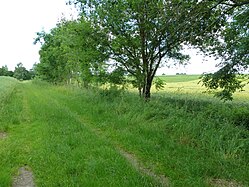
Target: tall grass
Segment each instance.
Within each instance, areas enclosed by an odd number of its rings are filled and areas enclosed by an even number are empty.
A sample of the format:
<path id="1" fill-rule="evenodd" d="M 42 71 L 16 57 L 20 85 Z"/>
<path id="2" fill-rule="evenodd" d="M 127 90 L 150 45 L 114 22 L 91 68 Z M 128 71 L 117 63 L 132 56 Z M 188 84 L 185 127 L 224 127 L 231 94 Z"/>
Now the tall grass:
<path id="1" fill-rule="evenodd" d="M 0 159 L 5 162 L 0 162 L 0 186 L 7 186 L 11 184 L 11 177 L 20 166 L 29 165 L 33 170 L 37 186 L 161 186 L 159 182 L 152 177 L 140 171 L 126 160 L 119 150 L 121 149 L 135 157 L 146 169 L 153 171 L 157 176 L 163 175 L 169 178 L 170 186 L 211 186 L 213 180 L 235 181 L 243 186 L 249 186 L 249 138 L 248 123 L 249 105 L 235 102 L 225 103 L 205 97 L 199 98 L 199 95 L 190 95 L 171 93 L 156 93 L 149 102 L 144 102 L 135 94 L 118 90 L 83 90 L 76 88 L 60 86 L 55 87 L 41 82 L 21 83 L 3 110 L 10 112 L 1 114 L 9 125 L 9 139 L 0 142 Z M 16 120 L 12 120 L 13 115 L 17 116 Z"/>
<path id="2" fill-rule="evenodd" d="M 16 79 L 8 77 L 0 76 L 0 114 L 3 113 L 6 114 L 10 112 L 3 107 L 10 101 L 11 97 L 11 96 L 15 90 L 16 86 L 17 86 L 18 82 Z M 8 125 L 6 122 L 6 120 L 5 115 L 2 114 L 0 117 L 0 132 L 2 132 L 7 131 L 8 127 Z M 12 120 L 15 121 L 15 116 L 13 116 Z M 11 109 L 8 110 L 15 110 L 15 108 Z"/>
<path id="3" fill-rule="evenodd" d="M 16 79 L 9 77 L 0 76 L 0 104 L 4 102 L 8 97 L 11 93 L 15 87 L 18 81 Z"/>
<path id="4" fill-rule="evenodd" d="M 158 173 L 163 174 L 170 177 L 172 186 L 206 186 L 208 179 L 220 179 L 240 181 L 243 185 L 248 185 L 249 172 L 249 135 L 247 123 L 249 111 L 248 105 L 242 105 L 234 103 L 225 104 L 217 100 L 215 101 L 209 99 L 191 98 L 185 95 L 165 94 L 163 97 L 159 95 L 154 97 L 150 102 L 145 103 L 132 94 L 119 92 L 111 93 L 101 90 L 100 92 L 80 91 L 75 96 L 66 98 L 62 95 L 54 99 L 63 101 L 65 105 L 85 118 L 92 128 L 99 130 L 113 142 L 125 148 L 126 150 L 135 154 L 149 167 L 155 168 Z M 239 117 L 243 114 L 244 118 Z"/>

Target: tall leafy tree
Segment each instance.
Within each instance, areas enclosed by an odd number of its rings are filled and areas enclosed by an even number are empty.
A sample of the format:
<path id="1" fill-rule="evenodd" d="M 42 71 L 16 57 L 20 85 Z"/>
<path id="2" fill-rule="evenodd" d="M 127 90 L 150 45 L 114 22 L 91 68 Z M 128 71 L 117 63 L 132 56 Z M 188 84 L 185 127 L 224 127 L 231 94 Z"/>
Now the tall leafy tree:
<path id="1" fill-rule="evenodd" d="M 205 0 L 201 1 L 195 0 L 186 1 L 180 0 L 172 0 L 168 1 L 162 0 L 74 0 L 73 2 L 79 5 L 83 15 L 93 22 L 95 26 L 102 28 L 109 35 L 108 45 L 111 57 L 119 67 L 126 69 L 129 73 L 135 77 L 134 85 L 137 86 L 142 96 L 146 99 L 150 98 L 151 94 L 151 86 L 157 70 L 161 65 L 166 64 L 172 59 L 180 63 L 189 59 L 189 56 L 182 54 L 183 45 L 191 45 L 200 48 L 205 52 L 209 45 L 218 41 L 220 32 L 227 19 L 227 15 L 231 10 L 225 5 L 226 1 L 209 1 Z"/>
<path id="2" fill-rule="evenodd" d="M 101 45 L 99 45 L 99 41 L 101 41 L 102 35 L 101 33 L 91 27 L 91 24 L 82 18 L 78 20 L 70 21 L 63 20 L 49 33 L 42 32 L 38 33 L 38 37 L 36 38 L 35 43 L 39 41 L 43 44 L 40 51 L 40 62 L 37 66 L 36 70 L 39 77 L 54 83 L 60 82 L 64 82 L 68 81 L 73 78 L 79 81 L 82 79 L 84 86 L 87 86 L 94 79 L 95 75 L 99 73 L 104 67 L 104 62 L 106 58 L 105 52 Z"/>
<path id="3" fill-rule="evenodd" d="M 35 43 L 39 41 L 43 44 L 42 45 L 40 52 L 39 50 L 40 56 L 40 63 L 36 66 L 37 75 L 41 78 L 50 82 L 56 83 L 59 82 L 63 82 L 67 77 L 69 72 L 68 71 L 67 72 L 65 67 L 66 63 L 66 56 L 64 51 L 63 50 L 63 46 L 61 42 L 62 41 L 59 34 L 60 28 L 56 28 L 52 29 L 51 33 L 39 32 L 37 37 Z"/>

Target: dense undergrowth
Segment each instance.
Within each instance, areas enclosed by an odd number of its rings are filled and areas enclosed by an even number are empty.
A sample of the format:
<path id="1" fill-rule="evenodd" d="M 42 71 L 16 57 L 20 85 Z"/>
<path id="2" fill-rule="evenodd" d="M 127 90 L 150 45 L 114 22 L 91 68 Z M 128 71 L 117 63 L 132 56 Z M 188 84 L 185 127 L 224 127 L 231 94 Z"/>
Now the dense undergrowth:
<path id="1" fill-rule="evenodd" d="M 215 181 L 223 181 L 226 185 L 230 183 L 249 187 L 249 138 L 248 123 L 249 105 L 235 102 L 224 103 L 217 100 L 199 96 L 173 93 L 155 94 L 149 102 L 144 102 L 135 94 L 115 89 L 107 90 L 84 90 L 74 87 L 54 86 L 38 81 L 27 83 L 21 83 L 12 94 L 8 103 L 1 112 L 0 127 L 6 124 L 10 138 L 1 142 L 0 159 L 5 161 L 0 163 L 0 183 L 5 180 L 5 184 L 10 184 L 11 177 L 23 163 L 28 165 L 33 169 L 36 180 L 37 186 L 75 186 L 79 185 L 92 186 L 157 186 L 161 184 L 150 177 L 140 173 L 127 162 L 117 150 L 120 148 L 133 155 L 147 168 L 159 175 L 163 175 L 169 179 L 171 186 L 207 186 L 216 185 Z"/>

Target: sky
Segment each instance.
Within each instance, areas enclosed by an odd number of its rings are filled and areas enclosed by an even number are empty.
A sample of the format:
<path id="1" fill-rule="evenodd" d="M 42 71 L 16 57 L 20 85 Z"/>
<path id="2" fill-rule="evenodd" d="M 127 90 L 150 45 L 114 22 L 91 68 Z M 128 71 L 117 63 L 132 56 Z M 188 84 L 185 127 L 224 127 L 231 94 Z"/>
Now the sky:
<path id="1" fill-rule="evenodd" d="M 33 45 L 34 39 L 36 37 L 36 33 L 41 31 L 44 29 L 47 33 L 51 28 L 55 27 L 58 20 L 62 17 L 62 13 L 69 15 L 72 11 L 70 7 L 66 5 L 66 1 L 62 0 L 9 0 L 11 1 L 5 0 L 7 1 L 1 1 L 0 6 L 0 66 L 7 65 L 9 69 L 13 70 L 17 63 L 22 62 L 27 69 L 31 69 L 35 62 L 39 62 L 39 52 L 40 47 L 38 44 L 37 46 Z"/>
<path id="2" fill-rule="evenodd" d="M 36 33 L 44 30 L 47 32 L 56 26 L 63 13 L 67 18 L 71 14 L 76 12 L 71 7 L 67 6 L 65 0 L 13 0 L 7 1 L 1 1 L 0 6 L 0 66 L 7 65 L 10 70 L 14 70 L 15 66 L 21 61 L 26 69 L 31 69 L 34 63 L 39 63 L 39 53 L 40 45 L 33 45 L 34 39 L 36 37 Z M 159 69 L 157 74 L 174 74 L 179 73 L 196 74 L 200 74 L 204 72 L 213 72 L 216 70 L 215 65 L 215 61 L 209 58 L 208 62 L 202 63 L 203 56 L 197 55 L 195 50 L 187 51 L 191 56 L 190 64 L 184 67 L 178 65 L 172 68 L 163 67 Z"/>

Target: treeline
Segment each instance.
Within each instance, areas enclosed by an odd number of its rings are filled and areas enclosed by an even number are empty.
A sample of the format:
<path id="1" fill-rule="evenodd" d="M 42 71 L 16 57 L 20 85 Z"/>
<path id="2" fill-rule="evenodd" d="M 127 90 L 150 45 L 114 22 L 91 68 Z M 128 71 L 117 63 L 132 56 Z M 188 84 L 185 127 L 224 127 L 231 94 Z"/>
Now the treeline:
<path id="1" fill-rule="evenodd" d="M 219 71 L 213 74 L 204 75 L 202 80 L 204 85 L 211 90 L 221 88 L 215 95 L 225 99 L 231 99 L 234 92 L 243 87 L 242 82 L 235 75 L 248 68 L 248 27 L 249 1 L 211 1 L 207 0 L 199 1 L 194 0 L 188 1 L 171 0 L 167 1 L 149 0 L 127 0 L 119 1 L 91 0 L 87 1 L 77 0 L 71 0 L 68 4 L 74 4 L 80 10 L 78 19 L 68 21 L 64 19 L 48 34 L 43 31 L 38 33 L 34 43 L 40 42 L 42 46 L 40 52 L 40 62 L 36 67 L 37 75 L 42 79 L 54 83 L 65 83 L 76 82 L 87 87 L 93 84 L 101 84 L 105 83 L 122 84 L 129 81 L 138 89 L 140 96 L 146 99 L 150 98 L 152 84 L 156 83 L 159 89 L 163 81 L 154 80 L 158 68 L 162 66 L 171 66 L 172 60 L 177 64 L 186 64 L 190 57 L 183 52 L 184 47 L 189 46 L 200 49 L 206 55 L 211 55 L 222 59 Z M 127 75 L 133 77 L 127 79 Z"/>
<path id="2" fill-rule="evenodd" d="M 87 87 L 91 84 L 103 84 L 109 82 L 117 84 L 122 84 L 125 80 L 124 78 L 125 70 L 121 68 L 113 68 L 106 63 L 109 58 L 108 50 L 105 43 L 107 43 L 107 37 L 99 28 L 94 28 L 92 24 L 84 19 L 82 18 L 74 21 L 66 21 L 64 20 L 59 23 L 56 28 L 52 29 L 50 33 L 41 32 L 37 33 L 37 37 L 34 43 L 40 42 L 42 45 L 40 52 L 40 62 L 36 68 L 37 76 L 42 79 L 52 83 L 73 83 L 81 84 L 85 87 Z"/>
<path id="3" fill-rule="evenodd" d="M 35 70 L 33 69 L 28 70 L 24 67 L 22 63 L 18 63 L 16 66 L 14 71 L 9 70 L 7 66 L 7 65 L 1 67 L 0 70 L 0 76 L 6 76 L 13 77 L 19 80 L 30 80 L 34 78 L 35 76 Z"/>

